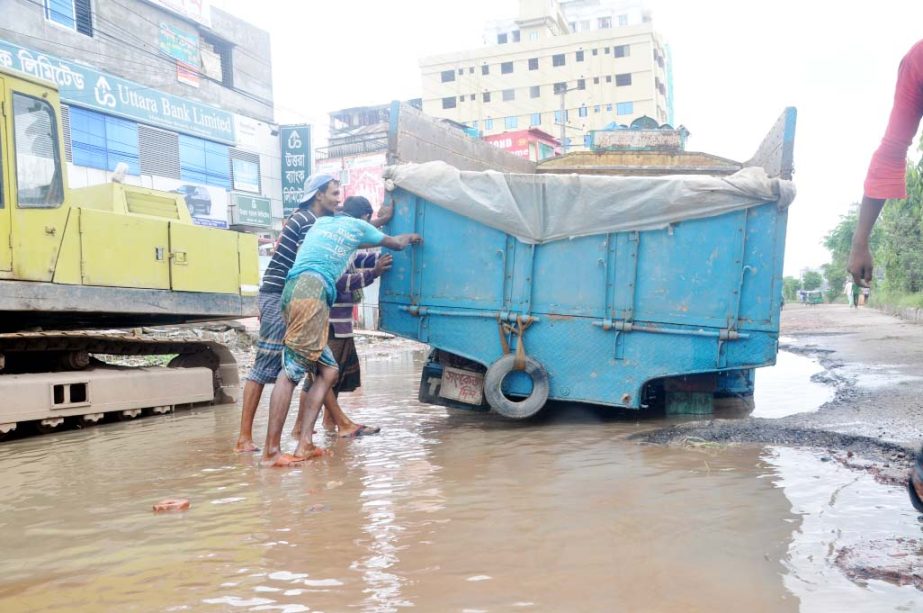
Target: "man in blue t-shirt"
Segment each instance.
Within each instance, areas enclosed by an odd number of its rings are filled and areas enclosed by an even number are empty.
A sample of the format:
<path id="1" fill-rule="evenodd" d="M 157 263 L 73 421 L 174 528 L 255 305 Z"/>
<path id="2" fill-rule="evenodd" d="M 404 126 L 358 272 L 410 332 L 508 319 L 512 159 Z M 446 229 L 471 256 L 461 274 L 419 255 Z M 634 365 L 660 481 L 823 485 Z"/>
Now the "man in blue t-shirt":
<path id="1" fill-rule="evenodd" d="M 283 370 L 278 376 L 270 401 L 270 414 L 262 461 L 264 466 L 287 466 L 321 454 L 311 442 L 314 426 L 325 395 L 336 380 L 338 367 L 327 345 L 329 310 L 336 298 L 336 283 L 359 248 L 378 246 L 400 251 L 412 244 L 419 244 L 422 240 L 418 234 L 404 234 L 393 237 L 386 235 L 366 221 L 348 216 L 318 218 L 302 244 L 287 277 L 281 300 L 282 313 L 286 326 L 283 353 Z M 281 436 L 294 388 L 307 373 L 315 373 L 315 379 L 307 394 L 306 416 L 298 446 L 294 455 L 282 454 L 280 447 Z"/>

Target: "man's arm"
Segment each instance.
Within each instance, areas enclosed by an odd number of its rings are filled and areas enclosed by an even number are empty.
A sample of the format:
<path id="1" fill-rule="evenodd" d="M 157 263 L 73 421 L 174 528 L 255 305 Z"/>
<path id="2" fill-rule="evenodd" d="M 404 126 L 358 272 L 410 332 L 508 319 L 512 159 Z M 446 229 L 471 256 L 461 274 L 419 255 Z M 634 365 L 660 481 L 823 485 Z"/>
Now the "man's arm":
<path id="1" fill-rule="evenodd" d="M 869 236 L 887 198 L 906 198 L 905 172 L 907 151 L 917 133 L 923 112 L 923 41 L 916 44 L 905 56 L 900 65 L 892 108 L 885 134 L 879 147 L 873 155 L 864 184 L 864 195 L 848 261 L 848 271 L 859 286 L 867 287 L 872 278 L 873 260 L 868 244 Z"/>
<path id="2" fill-rule="evenodd" d="M 851 250 L 849 256 L 847 270 L 853 277 L 855 283 L 863 287 L 868 287 L 872 279 L 873 261 L 869 246 L 869 238 L 875 223 L 884 205 L 884 199 L 877 199 L 864 196 L 860 208 L 857 226 L 853 236 Z"/>
<path id="3" fill-rule="evenodd" d="M 394 211 L 393 201 L 391 205 L 383 203 L 379 209 L 376 218 L 370 222 L 375 228 L 380 228 L 387 224 L 393 217 Z"/>
<path id="4" fill-rule="evenodd" d="M 401 234 L 393 237 L 385 235 L 380 245 L 396 251 L 402 251 L 408 246 L 421 244 L 423 239 L 419 234 L 413 233 L 409 233 L 407 234 Z"/>

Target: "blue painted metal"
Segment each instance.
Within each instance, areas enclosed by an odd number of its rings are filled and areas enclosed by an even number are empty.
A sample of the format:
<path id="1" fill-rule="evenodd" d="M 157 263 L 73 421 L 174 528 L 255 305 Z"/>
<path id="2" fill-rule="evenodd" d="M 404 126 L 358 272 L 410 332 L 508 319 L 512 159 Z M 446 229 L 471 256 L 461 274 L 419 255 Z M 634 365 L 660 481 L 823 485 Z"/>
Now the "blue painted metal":
<path id="1" fill-rule="evenodd" d="M 393 193 L 396 205 L 389 233 L 418 232 L 424 236 L 423 245 L 394 254 L 393 269 L 381 279 L 381 328 L 488 366 L 502 356 L 497 320 L 514 321 L 519 317 L 535 319 L 524 335 L 525 352 L 545 366 L 550 378 L 550 398 L 635 408 L 641 407 L 643 386 L 652 380 L 699 373 L 727 372 L 721 387 L 738 388 L 740 379 L 752 387 L 752 375 L 731 374 L 776 363 L 787 211 L 772 202 L 715 217 L 682 222 L 663 230 L 604 234 L 532 246 L 397 188 Z M 507 338 L 514 351 L 519 337 Z"/>

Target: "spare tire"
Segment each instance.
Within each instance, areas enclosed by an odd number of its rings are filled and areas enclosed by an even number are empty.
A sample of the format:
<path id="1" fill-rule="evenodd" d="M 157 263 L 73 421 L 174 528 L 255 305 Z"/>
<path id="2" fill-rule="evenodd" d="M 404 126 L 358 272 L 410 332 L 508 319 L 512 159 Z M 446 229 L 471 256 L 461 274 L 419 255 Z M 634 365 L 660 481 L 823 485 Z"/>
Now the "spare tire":
<path id="1" fill-rule="evenodd" d="M 530 417 L 539 412 L 546 404 L 549 394 L 549 377 L 547 372 L 537 360 L 527 356 L 525 360 L 525 367 L 523 371 L 532 379 L 532 391 L 530 395 L 521 401 L 512 400 L 503 394 L 502 387 L 503 381 L 507 375 L 513 371 L 516 358 L 515 354 L 506 354 L 490 366 L 487 370 L 484 381 L 484 391 L 486 400 L 493 410 L 506 417 L 514 419 L 522 419 Z"/>

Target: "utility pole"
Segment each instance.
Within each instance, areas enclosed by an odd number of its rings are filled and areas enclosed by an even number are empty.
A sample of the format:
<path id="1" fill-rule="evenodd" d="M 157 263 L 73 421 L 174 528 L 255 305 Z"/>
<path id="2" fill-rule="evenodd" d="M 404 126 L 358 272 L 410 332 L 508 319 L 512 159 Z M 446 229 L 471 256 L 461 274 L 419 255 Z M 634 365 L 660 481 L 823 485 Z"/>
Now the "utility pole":
<path id="1" fill-rule="evenodd" d="M 560 139 L 562 151 L 562 154 L 566 154 L 567 147 L 566 140 L 566 124 L 567 120 L 566 113 L 565 97 L 566 93 L 579 89 L 576 87 L 567 88 L 566 86 L 559 91 L 560 97 Z"/>

